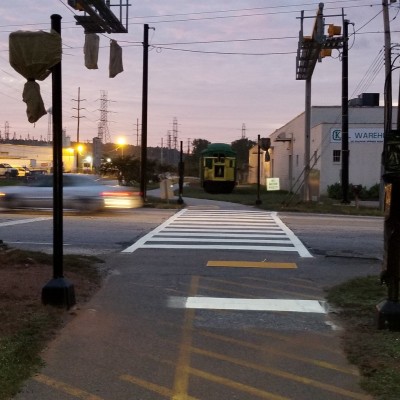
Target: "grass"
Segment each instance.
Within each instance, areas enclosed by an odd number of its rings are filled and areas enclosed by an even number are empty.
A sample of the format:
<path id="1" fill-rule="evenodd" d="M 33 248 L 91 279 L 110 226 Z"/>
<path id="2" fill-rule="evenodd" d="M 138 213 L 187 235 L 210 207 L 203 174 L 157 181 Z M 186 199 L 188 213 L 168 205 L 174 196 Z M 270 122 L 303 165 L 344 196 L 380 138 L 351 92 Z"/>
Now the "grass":
<path id="1" fill-rule="evenodd" d="M 359 215 L 382 216 L 383 214 L 379 209 L 375 208 L 343 204 L 339 201 L 324 197 L 317 202 L 305 202 L 301 200 L 299 195 L 293 195 L 284 191 L 273 191 L 267 192 L 264 188 L 260 188 L 260 196 L 261 204 L 257 206 L 258 208 L 273 211 L 288 211 L 312 213 L 329 213 L 347 215 Z M 207 193 L 198 185 L 193 184 L 183 188 L 183 198 L 188 197 L 221 201 L 226 201 L 255 206 L 257 198 L 257 185 L 238 185 L 231 194 L 211 194 Z"/>
<path id="2" fill-rule="evenodd" d="M 361 375 L 361 387 L 377 399 L 382 400 L 400 400 L 400 333 L 387 330 L 378 330 L 376 319 L 376 306 L 381 300 L 386 298 L 387 289 L 380 285 L 379 277 L 374 276 L 357 278 L 332 288 L 328 292 L 327 299 L 329 303 L 337 308 L 337 316 L 345 328 L 343 336 L 344 349 L 350 362 L 359 368 Z"/>
<path id="3" fill-rule="evenodd" d="M 40 355 L 45 346 L 70 315 L 66 310 L 42 305 L 40 298 L 41 288 L 51 279 L 52 263 L 52 256 L 44 253 L 14 249 L 1 245 L 0 250 L 1 263 L 0 270 L 0 400 L 8 400 L 17 394 L 25 380 L 34 374 L 43 364 Z M 71 255 L 65 255 L 63 264 L 65 275 L 74 285 L 78 305 L 91 297 L 100 286 L 102 279 L 102 274 L 97 265 L 102 261 L 94 257 Z"/>
<path id="4" fill-rule="evenodd" d="M 17 393 L 22 383 L 32 375 L 43 364 L 39 355 L 52 331 L 59 325 L 59 320 L 55 316 L 51 316 L 43 310 L 42 312 L 38 311 L 33 313 L 30 319 L 25 322 L 15 334 L 4 337 L 0 340 L 0 399 L 5 400 L 9 398 Z"/>

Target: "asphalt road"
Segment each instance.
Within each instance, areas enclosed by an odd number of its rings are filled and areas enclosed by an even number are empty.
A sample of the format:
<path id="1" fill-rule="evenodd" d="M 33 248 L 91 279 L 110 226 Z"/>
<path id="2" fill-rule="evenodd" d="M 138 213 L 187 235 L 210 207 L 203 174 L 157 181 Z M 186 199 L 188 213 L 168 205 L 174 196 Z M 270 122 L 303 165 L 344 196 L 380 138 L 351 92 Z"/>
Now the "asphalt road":
<path id="1" fill-rule="evenodd" d="M 144 400 L 171 399 L 223 400 L 228 399 L 294 399 L 298 400 L 369 399 L 359 387 L 357 371 L 347 362 L 341 348 L 340 330 L 324 299 L 326 288 L 355 276 L 379 273 L 383 242 L 382 219 L 290 214 L 277 215 L 264 212 L 251 219 L 254 208 L 197 202 L 177 216 L 174 211 L 145 209 L 123 214 L 88 217 L 71 215 L 65 218 L 65 251 L 97 253 L 105 259 L 110 273 L 103 287 L 90 302 L 74 311 L 76 315 L 51 344 L 44 354 L 46 365 L 34 378 L 28 381 L 18 400 L 79 399 L 101 400 L 138 399 Z M 35 220 L 46 215 L 20 214 L 0 214 L 0 239 L 20 247 L 40 246 L 45 250 L 51 248 L 51 220 Z M 257 237 L 245 242 L 255 231 Z M 263 217 L 266 223 L 257 223 Z M 228 225 L 235 218 L 234 226 Z"/>

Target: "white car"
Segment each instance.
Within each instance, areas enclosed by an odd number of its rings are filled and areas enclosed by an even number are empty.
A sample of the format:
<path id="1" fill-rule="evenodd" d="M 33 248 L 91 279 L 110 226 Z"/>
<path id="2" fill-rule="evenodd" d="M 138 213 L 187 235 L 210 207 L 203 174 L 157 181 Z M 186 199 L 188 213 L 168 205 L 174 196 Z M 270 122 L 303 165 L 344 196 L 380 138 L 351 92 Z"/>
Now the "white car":
<path id="1" fill-rule="evenodd" d="M 141 193 L 116 186 L 107 186 L 102 184 L 98 179 L 96 180 L 92 175 L 72 174 L 63 174 L 63 208 L 89 212 L 101 211 L 105 209 L 129 209 L 141 207 L 143 204 Z M 32 181 L 25 185 L 0 187 L 0 207 L 10 209 L 18 209 L 22 208 L 33 209 L 53 209 L 53 175 L 39 175 L 36 180 Z"/>

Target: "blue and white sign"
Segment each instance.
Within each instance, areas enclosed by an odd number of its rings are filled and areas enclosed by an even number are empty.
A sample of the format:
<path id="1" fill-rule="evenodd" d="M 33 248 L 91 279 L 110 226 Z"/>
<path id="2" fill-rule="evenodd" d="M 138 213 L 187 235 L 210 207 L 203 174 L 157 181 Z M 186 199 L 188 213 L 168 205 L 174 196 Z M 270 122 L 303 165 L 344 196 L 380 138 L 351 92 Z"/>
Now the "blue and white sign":
<path id="1" fill-rule="evenodd" d="M 384 138 L 384 128 L 349 128 L 349 142 L 370 143 L 376 143 L 383 142 Z M 341 143 L 342 137 L 341 133 L 341 129 L 337 128 L 330 129 L 330 143 Z"/>

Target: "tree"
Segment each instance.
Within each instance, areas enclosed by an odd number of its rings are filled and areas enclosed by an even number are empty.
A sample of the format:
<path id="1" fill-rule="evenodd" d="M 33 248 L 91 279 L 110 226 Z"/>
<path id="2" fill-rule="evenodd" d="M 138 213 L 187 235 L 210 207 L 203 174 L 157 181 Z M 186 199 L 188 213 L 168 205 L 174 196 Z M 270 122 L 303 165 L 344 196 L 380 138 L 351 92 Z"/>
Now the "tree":
<path id="1" fill-rule="evenodd" d="M 237 165 L 238 181 L 246 181 L 249 167 L 249 152 L 252 147 L 256 145 L 256 142 L 252 141 L 247 138 L 241 138 L 231 143 L 232 150 L 234 150 L 237 154 Z"/>
<path id="2" fill-rule="evenodd" d="M 199 165 L 202 150 L 205 150 L 210 143 L 208 140 L 202 139 L 194 139 L 192 142 L 192 153 L 185 158 L 185 175 L 190 176 L 200 176 Z"/>
<path id="3" fill-rule="evenodd" d="M 112 159 L 112 165 L 117 169 L 118 173 L 118 179 L 120 182 L 130 186 L 131 184 L 132 186 L 136 183 L 140 182 L 140 159 L 130 156 L 122 156 Z"/>

